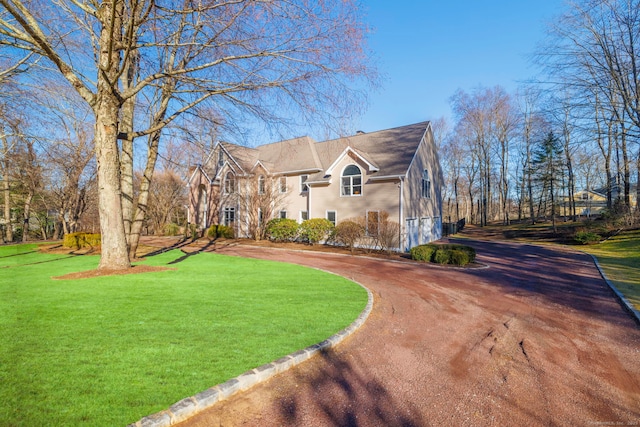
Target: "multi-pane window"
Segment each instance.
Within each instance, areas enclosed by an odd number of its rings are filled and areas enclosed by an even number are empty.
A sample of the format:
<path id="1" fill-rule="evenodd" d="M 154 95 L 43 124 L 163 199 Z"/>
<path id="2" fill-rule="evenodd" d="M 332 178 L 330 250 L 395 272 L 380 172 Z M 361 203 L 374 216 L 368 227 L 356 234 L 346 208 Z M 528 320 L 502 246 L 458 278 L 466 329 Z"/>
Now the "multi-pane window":
<path id="1" fill-rule="evenodd" d="M 368 236 L 377 237 L 379 233 L 379 229 L 380 219 L 379 211 L 367 211 L 366 216 L 366 233 Z"/>
<path id="2" fill-rule="evenodd" d="M 260 175 L 258 178 L 258 194 L 262 195 L 265 194 L 265 177 L 264 175 Z"/>
<path id="3" fill-rule="evenodd" d="M 348 165 L 344 170 L 341 179 L 341 196 L 352 196 L 361 195 L 362 189 L 362 175 L 360 170 L 357 166 L 353 165 Z"/>
<path id="4" fill-rule="evenodd" d="M 228 172 L 225 177 L 224 186 L 224 190 L 225 194 L 231 194 L 235 192 L 236 183 L 235 179 L 235 175 L 231 172 Z"/>
<path id="5" fill-rule="evenodd" d="M 301 222 L 304 221 L 308 220 L 308 211 L 300 211 L 300 218 Z"/>
<path id="6" fill-rule="evenodd" d="M 336 221 L 337 217 L 336 211 L 327 211 L 326 214 L 326 219 L 330 221 L 334 226 L 336 225 Z"/>
<path id="7" fill-rule="evenodd" d="M 300 179 L 301 192 L 308 192 L 309 188 L 306 182 L 308 179 L 308 175 L 302 175 L 301 174 Z"/>
<path id="8" fill-rule="evenodd" d="M 286 193 L 287 191 L 287 180 L 285 176 L 281 176 L 279 182 L 280 193 Z"/>
<path id="9" fill-rule="evenodd" d="M 233 225 L 235 221 L 235 208 L 233 207 L 225 207 L 223 211 L 224 226 L 225 225 L 231 227 L 233 227 Z"/>
<path id="10" fill-rule="evenodd" d="M 431 198 L 431 182 L 429 176 L 428 170 L 425 169 L 422 176 L 422 189 L 421 194 L 422 198 Z"/>
<path id="11" fill-rule="evenodd" d="M 285 210 L 281 210 L 279 213 L 279 217 L 282 219 L 286 219 L 287 217 L 287 211 Z"/>

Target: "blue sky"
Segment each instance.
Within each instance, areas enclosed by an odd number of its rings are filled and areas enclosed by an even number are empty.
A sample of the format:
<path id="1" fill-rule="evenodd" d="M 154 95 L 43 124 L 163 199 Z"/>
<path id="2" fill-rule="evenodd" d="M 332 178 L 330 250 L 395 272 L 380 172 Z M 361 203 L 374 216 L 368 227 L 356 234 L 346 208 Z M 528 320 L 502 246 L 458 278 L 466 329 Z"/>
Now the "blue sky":
<path id="1" fill-rule="evenodd" d="M 535 75 L 535 68 L 531 67 L 529 58 L 538 43 L 544 39 L 546 23 L 562 11 L 562 0 L 459 0 L 450 2 L 431 0 L 364 0 L 363 4 L 367 14 L 366 22 L 375 30 L 370 39 L 370 47 L 378 58 L 377 67 L 386 77 L 381 90 L 371 94 L 369 109 L 357 124 L 362 131 L 373 131 L 443 117 L 451 117 L 449 99 L 458 88 L 469 92 L 479 86 L 489 87 L 500 85 L 510 92 L 514 92 L 520 82 Z"/>

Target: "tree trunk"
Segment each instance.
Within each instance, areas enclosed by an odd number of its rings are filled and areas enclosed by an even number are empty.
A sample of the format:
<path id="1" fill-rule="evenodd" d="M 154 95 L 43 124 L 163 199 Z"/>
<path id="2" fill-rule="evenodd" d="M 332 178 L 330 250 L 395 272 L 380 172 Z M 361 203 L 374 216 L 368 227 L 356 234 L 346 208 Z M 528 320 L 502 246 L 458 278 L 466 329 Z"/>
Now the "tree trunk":
<path id="1" fill-rule="evenodd" d="M 97 95 L 94 111 L 96 117 L 94 139 L 97 168 L 98 192 L 98 206 L 102 241 L 99 269 L 123 269 L 131 267 L 127 246 L 123 220 L 121 194 L 120 167 L 118 145 L 119 117 L 121 102 L 117 95 L 117 78 L 120 58 L 118 47 L 121 37 L 123 3 L 117 0 L 110 10 L 106 2 L 101 10 L 102 26 L 100 37 L 100 44 Z"/>
<path id="2" fill-rule="evenodd" d="M 6 238 L 7 242 L 13 242 L 13 233 L 11 219 L 11 207 L 10 186 L 9 181 L 7 178 L 7 173 L 5 168 L 5 172 L 3 178 L 4 205 L 4 215 L 6 231 Z"/>
<path id="3" fill-rule="evenodd" d="M 23 220 L 23 225 L 22 242 L 27 242 L 28 240 L 29 227 L 29 223 L 31 203 L 34 196 L 32 192 L 28 192 L 24 205 Z"/>

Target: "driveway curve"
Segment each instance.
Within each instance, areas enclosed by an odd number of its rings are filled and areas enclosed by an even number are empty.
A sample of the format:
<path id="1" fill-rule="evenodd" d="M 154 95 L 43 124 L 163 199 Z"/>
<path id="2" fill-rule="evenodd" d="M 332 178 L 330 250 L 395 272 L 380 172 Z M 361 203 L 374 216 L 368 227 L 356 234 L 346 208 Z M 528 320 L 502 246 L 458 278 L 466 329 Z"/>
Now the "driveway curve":
<path id="1" fill-rule="evenodd" d="M 374 308 L 368 320 L 358 331 L 335 348 L 219 404 L 179 425 L 184 426 L 477 426 L 519 425 L 534 426 L 640 425 L 640 329 L 613 296 L 588 255 L 546 247 L 494 242 L 464 241 L 478 249 L 478 261 L 489 267 L 476 269 L 459 269 L 332 254 L 275 250 L 240 245 L 227 247 L 219 251 L 231 255 L 284 261 L 314 267 L 340 274 L 369 288 L 374 293 Z"/>

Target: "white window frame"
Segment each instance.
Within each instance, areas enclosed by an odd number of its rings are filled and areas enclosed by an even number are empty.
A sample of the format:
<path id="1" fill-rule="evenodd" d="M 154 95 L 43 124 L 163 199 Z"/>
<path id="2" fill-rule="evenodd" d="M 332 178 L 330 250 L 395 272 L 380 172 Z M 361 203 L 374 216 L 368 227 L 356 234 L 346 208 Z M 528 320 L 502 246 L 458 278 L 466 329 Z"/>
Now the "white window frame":
<path id="1" fill-rule="evenodd" d="M 260 195 L 264 195 L 265 193 L 266 184 L 266 180 L 264 175 L 259 175 L 258 178 L 258 194 Z"/>
<path id="2" fill-rule="evenodd" d="M 228 226 L 233 226 L 234 223 L 235 225 L 235 215 L 236 211 L 235 207 L 224 207 L 223 210 L 223 215 L 224 225 L 230 227 Z M 229 216 L 233 216 L 233 220 L 229 221 Z"/>
<path id="3" fill-rule="evenodd" d="M 287 177 L 285 176 L 281 176 L 280 178 L 279 185 L 279 189 L 280 193 L 286 193 L 287 191 Z"/>
<path id="4" fill-rule="evenodd" d="M 308 212 L 309 211 L 302 211 L 301 209 L 300 214 L 300 222 L 302 222 L 309 219 Z"/>
<path id="5" fill-rule="evenodd" d="M 363 191 L 363 176 L 362 169 L 358 166 L 354 164 L 346 165 L 340 176 L 340 197 L 358 197 L 362 196 Z M 359 174 L 355 175 L 344 175 L 345 171 L 352 166 L 359 170 Z M 360 182 L 359 184 L 354 184 L 354 178 L 358 178 Z M 354 187 L 359 187 L 359 191 L 357 194 L 354 190 Z M 345 186 L 345 179 L 348 180 L 348 184 Z M 348 188 L 348 195 L 345 189 Z"/>
<path id="6" fill-rule="evenodd" d="M 279 218 L 282 219 L 286 219 L 287 217 L 287 211 L 285 210 L 280 210 L 279 213 Z"/>
<path id="7" fill-rule="evenodd" d="M 380 211 L 378 210 L 368 210 L 366 211 L 365 222 L 366 230 L 366 235 L 372 237 L 376 237 L 379 235 L 380 229 Z M 377 219 L 376 232 L 372 233 L 369 226 L 370 222 L 369 219 L 369 215 L 370 213 L 374 213 L 377 215 Z"/>
<path id="8" fill-rule="evenodd" d="M 300 175 L 300 190 L 302 193 L 306 193 L 309 191 L 309 187 L 307 183 L 306 185 L 306 181 L 308 180 L 309 175 L 305 175 L 307 174 L 303 175 Z"/>
<path id="9" fill-rule="evenodd" d="M 331 222 L 335 226 L 337 223 L 337 211 L 333 210 L 327 210 L 325 214 L 325 218 Z M 335 221 L 331 221 L 330 217 L 329 219 L 329 214 L 333 212 L 334 220 Z"/>
<path id="10" fill-rule="evenodd" d="M 429 173 L 427 169 L 424 169 L 421 180 L 421 196 L 422 198 L 431 199 L 431 181 L 429 177 Z"/>
<path id="11" fill-rule="evenodd" d="M 218 166 L 220 167 L 224 165 L 224 154 L 222 148 L 219 148 L 218 157 Z"/>
<path id="12" fill-rule="evenodd" d="M 234 173 L 230 171 L 229 171 L 225 174 L 224 185 L 224 194 L 232 194 L 236 192 L 236 178 Z M 230 186 L 229 182 L 232 182 L 232 185 Z"/>
<path id="13" fill-rule="evenodd" d="M 260 229 L 263 225 L 264 221 L 264 217 L 262 208 L 259 207 L 257 212 L 258 226 Z"/>

